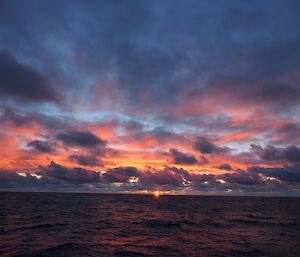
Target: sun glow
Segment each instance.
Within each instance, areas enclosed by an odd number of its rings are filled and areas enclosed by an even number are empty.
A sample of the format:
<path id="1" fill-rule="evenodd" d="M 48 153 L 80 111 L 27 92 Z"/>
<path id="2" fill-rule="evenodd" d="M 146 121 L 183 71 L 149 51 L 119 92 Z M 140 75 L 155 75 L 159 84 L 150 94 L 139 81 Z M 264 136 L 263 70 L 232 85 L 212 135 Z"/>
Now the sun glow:
<path id="1" fill-rule="evenodd" d="M 159 191 L 155 191 L 154 193 L 153 191 L 153 194 L 155 197 L 159 197 L 160 196 L 160 192 Z"/>

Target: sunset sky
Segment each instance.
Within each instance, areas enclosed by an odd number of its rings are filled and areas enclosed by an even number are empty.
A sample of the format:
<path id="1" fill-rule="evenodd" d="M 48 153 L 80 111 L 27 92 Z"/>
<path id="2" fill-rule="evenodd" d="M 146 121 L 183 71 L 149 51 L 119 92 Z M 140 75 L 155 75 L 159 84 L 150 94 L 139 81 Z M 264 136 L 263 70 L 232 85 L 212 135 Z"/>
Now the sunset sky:
<path id="1" fill-rule="evenodd" d="M 157 190 L 170 194 L 219 194 L 300 195 L 300 2 L 295 0 L 213 1 L 183 0 L 65 1 L 29 1 L 1 0 L 0 8 L 0 190 L 150 193 Z"/>

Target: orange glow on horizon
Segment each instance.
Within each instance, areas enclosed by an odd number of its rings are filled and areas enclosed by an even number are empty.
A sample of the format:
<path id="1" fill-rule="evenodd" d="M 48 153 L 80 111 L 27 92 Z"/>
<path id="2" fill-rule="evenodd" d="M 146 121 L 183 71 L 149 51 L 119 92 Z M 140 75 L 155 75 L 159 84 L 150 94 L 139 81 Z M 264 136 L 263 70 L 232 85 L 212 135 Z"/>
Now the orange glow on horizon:
<path id="1" fill-rule="evenodd" d="M 156 197 L 160 197 L 160 192 L 159 191 L 155 191 L 154 193 L 153 191 L 153 195 Z"/>

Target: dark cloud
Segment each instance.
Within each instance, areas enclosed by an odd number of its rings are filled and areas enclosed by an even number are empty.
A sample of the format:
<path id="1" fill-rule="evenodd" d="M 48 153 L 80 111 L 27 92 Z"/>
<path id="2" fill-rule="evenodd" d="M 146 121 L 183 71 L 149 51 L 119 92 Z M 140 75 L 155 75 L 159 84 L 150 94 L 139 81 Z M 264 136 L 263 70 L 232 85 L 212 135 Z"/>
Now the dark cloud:
<path id="1" fill-rule="evenodd" d="M 271 145 L 266 146 L 268 147 L 263 148 L 262 146 L 253 144 L 251 146 L 252 151 L 256 154 L 257 154 L 260 159 L 267 161 L 282 161 L 296 162 L 300 162 L 300 149 L 296 146 L 290 146 L 283 148 L 278 147 Z"/>
<path id="2" fill-rule="evenodd" d="M 194 156 L 186 154 L 177 150 L 172 148 L 169 151 L 173 158 L 175 164 L 185 164 L 190 165 L 197 164 L 198 162 L 197 160 Z"/>
<path id="3" fill-rule="evenodd" d="M 298 82 L 292 85 L 264 85 L 265 82 L 257 81 L 244 81 L 237 78 L 227 78 L 220 75 L 219 81 L 213 81 L 205 87 L 192 89 L 185 92 L 183 97 L 190 106 L 187 112 L 198 113 L 192 109 L 199 108 L 199 112 L 204 113 L 208 112 L 218 114 L 219 112 L 230 113 L 239 108 L 244 108 L 258 113 L 260 112 L 264 113 L 267 110 L 276 116 L 280 113 L 286 113 L 296 111 L 300 98 L 300 88 L 298 88 Z M 214 80 L 216 80 L 217 74 Z"/>
<path id="4" fill-rule="evenodd" d="M 186 190 L 196 192 L 207 192 L 215 194 L 229 192 L 237 194 L 260 193 L 299 194 L 300 186 L 300 169 L 298 165 L 270 168 L 252 166 L 245 170 L 238 170 L 232 173 L 220 174 L 199 174 L 188 171 L 181 168 L 170 167 L 166 167 L 162 170 L 140 171 L 133 167 L 118 167 L 113 169 L 109 169 L 103 173 L 80 168 L 68 168 L 52 162 L 47 166 L 41 167 L 36 171 L 18 173 L 13 171 L 0 170 L 0 189 L 22 188 L 29 189 L 33 189 L 54 190 L 58 188 L 64 188 L 72 191 L 89 190 L 97 190 L 103 188 L 109 188 L 112 192 L 122 190 Z M 119 183 L 117 186 L 113 183 Z"/>
<path id="5" fill-rule="evenodd" d="M 15 150 L 22 152 L 28 132 L 51 139 L 54 134 L 56 147 L 69 146 L 80 148 L 76 154 L 66 153 L 74 163 L 91 166 L 96 165 L 104 153 L 109 158 L 118 153 L 122 160 L 122 150 L 106 148 L 107 142 L 91 132 L 105 119 L 116 119 L 115 123 L 105 127 L 113 144 L 126 148 L 128 143 L 143 154 L 151 148 L 151 153 L 158 155 L 173 146 L 178 149 L 169 150 L 176 164 L 205 164 L 205 171 L 199 169 L 198 174 L 173 168 L 162 170 L 135 171 L 140 181 L 133 185 L 129 181 L 131 167 L 120 168 L 116 171 L 108 169 L 106 175 L 98 175 L 110 186 L 114 181 L 142 189 L 160 186 L 169 189 L 181 189 L 190 184 L 197 190 L 225 191 L 229 189 L 236 191 L 255 190 L 273 190 L 271 187 L 295 185 L 283 176 L 281 180 L 278 174 L 288 174 L 292 170 L 284 165 L 299 163 L 299 149 L 300 63 L 299 3 L 293 0 L 279 1 L 228 1 L 226 5 L 219 1 L 144 0 L 117 1 L 58 1 L 18 1 L 2 0 L 0 4 L 0 48 L 5 50 L 0 52 L 0 98 L 3 102 L 0 113 L 0 123 L 4 129 L 12 127 L 11 131 L 0 131 L 11 138 L 4 143 L 19 144 Z M 41 179 L 16 175 L 15 179 L 35 183 L 53 183 L 72 184 L 71 176 L 78 177 L 77 183 L 88 174 L 92 175 L 92 171 L 67 168 L 54 163 L 49 166 Z M 275 166 L 283 170 L 277 173 L 273 170 L 255 172 L 234 170 L 230 169 L 232 157 L 236 166 L 249 165 Z M 268 141 L 272 145 L 264 147 L 257 145 L 252 145 L 252 151 L 234 155 L 226 145 L 241 150 L 249 142 L 248 131 L 253 143 L 265 145 Z M 35 140 L 27 145 L 41 152 L 51 151 L 42 140 Z M 193 146 L 201 155 L 198 160 L 187 152 L 193 138 L 197 138 Z M 222 175 L 214 174 L 208 170 L 208 166 L 214 167 L 223 162 L 218 168 L 231 171 Z M 263 180 L 263 174 L 278 176 L 274 180 Z M 12 154 L 7 163 L 19 163 Z M 219 145 L 213 138 L 219 138 L 223 145 Z M 27 103 L 44 103 L 39 106 Z M 61 103 L 55 106 L 46 103 Z M 158 161 L 154 167 L 162 165 Z M 66 172 L 54 172 L 62 169 Z M 61 95 L 65 96 L 62 104 Z M 115 161 L 108 160 L 109 165 Z"/>
<path id="6" fill-rule="evenodd" d="M 154 172 L 149 171 L 143 172 L 139 179 L 140 179 L 140 182 L 144 187 L 149 188 L 169 188 L 169 190 L 182 188 L 184 187 L 183 183 L 183 179 L 181 175 L 172 171 L 173 170 L 165 169 L 162 171 L 152 171 Z"/>
<path id="7" fill-rule="evenodd" d="M 59 117 L 51 115 L 44 114 L 36 112 L 25 111 L 5 106 L 0 106 L 0 123 L 8 123 L 16 127 L 25 127 L 31 124 L 35 124 L 43 127 L 47 130 L 55 130 L 53 131 L 65 129 L 69 127 L 74 127 L 74 123 L 75 123 L 73 119 L 66 119 L 62 117 Z"/>
<path id="8" fill-rule="evenodd" d="M 31 68 L 19 63 L 12 54 L 8 51 L 0 51 L 0 97 L 10 97 L 25 101 L 34 102 L 57 102 L 60 98 L 58 93 L 54 89 L 46 77 Z"/>
<path id="9" fill-rule="evenodd" d="M 202 153 L 203 154 L 209 154 L 220 153 L 224 153 L 230 150 L 226 147 L 221 147 L 216 145 L 211 141 L 208 138 L 204 137 L 200 136 L 202 137 L 198 137 L 194 145 L 195 150 L 196 150 Z"/>
<path id="10" fill-rule="evenodd" d="M 281 167 L 267 168 L 255 166 L 251 167 L 248 168 L 249 172 L 260 174 L 264 175 L 265 176 L 278 179 L 283 182 L 294 184 L 294 183 L 299 184 L 300 182 L 300 168 L 299 164 L 295 164 L 295 165 Z"/>
<path id="11" fill-rule="evenodd" d="M 108 169 L 103 175 L 103 177 L 104 181 L 108 182 L 112 182 L 127 183 L 131 177 L 139 177 L 141 176 L 141 172 L 136 169 L 138 168 L 132 167 L 119 167 L 112 169 Z"/>
<path id="12" fill-rule="evenodd" d="M 230 164 L 222 164 L 216 167 L 219 169 L 222 170 L 232 170 L 232 168 Z"/>
<path id="13" fill-rule="evenodd" d="M 115 84 L 122 92 L 126 107 L 130 105 L 155 108 L 183 100 L 180 95 L 182 91 L 196 88 L 211 81 L 218 75 L 248 81 L 247 85 L 241 83 L 229 92 L 233 100 L 237 98 L 243 101 L 256 98 L 261 102 L 272 102 L 286 105 L 290 96 L 294 105 L 300 90 L 291 82 L 280 84 L 273 77 L 277 78 L 299 68 L 299 32 L 294 28 L 299 20 L 298 13 L 300 6 L 294 1 L 278 2 L 274 3 L 255 1 L 251 4 L 244 2 L 231 2 L 221 8 L 219 2 L 205 2 L 189 1 L 183 5 L 180 1 L 165 1 L 161 3 L 157 1 L 131 1 L 125 4 L 122 0 L 113 3 L 105 1 L 94 2 L 76 1 L 76 3 L 55 1 L 49 3 L 41 2 L 18 3 L 18 9 L 15 2 L 3 1 L 2 6 L 1 24 L 2 45 L 16 49 L 29 59 L 35 54 L 40 60 L 40 67 L 62 82 L 68 82 L 61 85 L 78 95 L 84 93 L 85 97 L 90 88 L 77 82 L 77 76 L 69 76 L 70 71 L 79 71 L 79 77 L 105 78 L 113 74 Z M 221 84 L 217 89 L 218 93 L 226 91 Z M 258 86 L 253 86 L 253 81 L 261 81 Z M 69 85 L 79 87 L 83 90 L 73 89 Z M 222 106 L 222 101 L 213 103 Z M 140 112 L 145 109 L 134 109 Z M 243 91 L 248 97 L 244 97 Z"/>
<path id="14" fill-rule="evenodd" d="M 124 128 L 130 132 L 135 132 L 140 131 L 142 130 L 144 126 L 141 122 L 135 121 L 128 121 L 130 122 L 125 122 L 122 124 L 121 124 Z"/>
<path id="15" fill-rule="evenodd" d="M 179 189 L 184 187 L 184 182 L 183 175 L 188 176 L 188 171 L 181 169 L 166 167 L 162 170 L 151 170 L 141 171 L 133 167 L 117 167 L 113 169 L 108 169 L 102 176 L 104 183 L 122 183 L 125 187 L 127 183 L 127 185 L 131 185 L 131 189 L 148 190 L 152 190 L 156 189 L 167 190 Z"/>
<path id="16" fill-rule="evenodd" d="M 49 142 L 40 140 L 34 140 L 30 142 L 26 145 L 29 147 L 31 147 L 38 151 L 45 153 L 49 153 L 53 151 L 52 147 L 50 146 Z"/>
<path id="17" fill-rule="evenodd" d="M 283 150 L 283 157 L 287 160 L 293 162 L 300 162 L 300 148 L 296 146 L 290 146 Z"/>
<path id="18" fill-rule="evenodd" d="M 0 186 L 2 183 L 11 182 L 28 182 L 28 177 L 29 179 L 31 178 L 30 173 L 25 173 L 25 176 L 22 176 L 20 175 L 16 172 L 11 171 L 7 170 L 2 170 L 1 168 L 0 173 Z"/>
<path id="19" fill-rule="evenodd" d="M 244 171 L 241 170 L 234 173 L 230 173 L 224 174 L 218 176 L 219 179 L 223 179 L 225 182 L 235 185 L 255 186 L 259 186 L 257 185 L 263 186 L 265 183 L 259 175 L 255 173 L 251 173 Z"/>
<path id="20" fill-rule="evenodd" d="M 153 138 L 159 142 L 165 143 L 169 142 L 171 143 L 177 140 L 184 140 L 182 136 L 182 135 L 176 133 L 172 131 L 167 130 L 161 127 L 157 127 L 152 130 L 144 131 L 139 131 L 134 134 L 134 139 L 139 140 L 145 140 L 149 138 Z"/>
<path id="21" fill-rule="evenodd" d="M 105 147 L 106 145 L 106 141 L 100 138 L 94 134 L 89 131 L 68 131 L 70 132 L 60 133 L 55 136 L 60 140 L 66 145 L 71 146 L 77 146 L 87 148 Z"/>
<path id="22" fill-rule="evenodd" d="M 270 141 L 274 144 L 279 144 L 284 145 L 289 144 L 300 144 L 300 128 L 299 124 L 295 123 L 285 123 L 279 128 L 274 131 L 273 135 L 271 135 Z"/>
<path id="23" fill-rule="evenodd" d="M 16 126 L 20 126 L 25 125 L 29 122 L 33 121 L 34 120 L 31 114 L 31 116 L 17 113 L 13 110 L 9 108 L 5 107 L 1 107 L 3 108 L 0 108 L 1 112 L 0 118 L 0 122 L 3 123 L 8 122 L 12 123 Z"/>
<path id="24" fill-rule="evenodd" d="M 73 154 L 75 155 L 70 155 L 69 158 L 72 162 L 76 163 L 83 166 L 103 166 L 103 165 L 99 159 L 97 159 L 97 157 L 90 155 L 79 155 Z"/>
<path id="25" fill-rule="evenodd" d="M 54 163 L 56 162 L 51 162 L 49 166 L 40 167 L 40 170 L 36 174 L 41 175 L 49 178 L 53 178 L 69 182 L 80 183 L 99 183 L 101 180 L 101 174 L 98 172 L 90 170 L 88 170 L 80 168 L 68 168 L 61 165 Z"/>
<path id="26" fill-rule="evenodd" d="M 187 178 L 192 184 L 193 185 L 197 185 L 198 187 L 202 185 L 203 187 L 205 183 L 214 184 L 216 183 L 216 175 L 212 174 L 196 174 L 190 173 L 188 177 Z"/>

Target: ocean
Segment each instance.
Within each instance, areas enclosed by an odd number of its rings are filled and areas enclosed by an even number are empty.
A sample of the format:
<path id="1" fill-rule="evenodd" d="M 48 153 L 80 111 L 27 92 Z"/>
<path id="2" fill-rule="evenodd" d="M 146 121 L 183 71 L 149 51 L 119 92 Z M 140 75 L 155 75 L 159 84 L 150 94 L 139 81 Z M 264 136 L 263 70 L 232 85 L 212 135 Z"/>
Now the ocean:
<path id="1" fill-rule="evenodd" d="M 55 257 L 64 256 L 99 256 L 142 257 L 146 256 L 187 257 L 260 256 L 296 257 L 300 255 L 300 198 L 216 196 L 164 196 L 156 197 L 148 195 L 81 194 L 77 193 L 25 193 L 1 192 L 0 197 L 0 257 L 51 256 Z"/>

